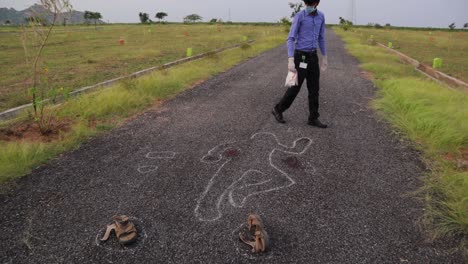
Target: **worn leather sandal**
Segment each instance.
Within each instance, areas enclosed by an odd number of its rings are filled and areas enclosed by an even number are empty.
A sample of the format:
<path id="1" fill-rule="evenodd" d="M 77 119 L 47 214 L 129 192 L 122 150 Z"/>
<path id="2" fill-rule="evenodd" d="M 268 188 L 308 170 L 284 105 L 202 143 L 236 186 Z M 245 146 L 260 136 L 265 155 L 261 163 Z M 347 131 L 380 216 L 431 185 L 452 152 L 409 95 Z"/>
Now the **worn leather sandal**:
<path id="1" fill-rule="evenodd" d="M 249 231 L 253 238 L 253 240 L 246 240 L 245 234 L 239 233 L 239 237 L 242 242 L 252 247 L 252 253 L 264 252 L 266 251 L 269 243 L 269 239 L 268 235 L 264 229 L 262 222 L 259 216 L 254 214 L 250 214 L 248 218 L 248 227 Z"/>
<path id="2" fill-rule="evenodd" d="M 112 224 L 108 225 L 104 237 L 100 241 L 107 241 L 109 238 L 112 231 L 114 231 L 118 240 L 120 244 L 125 245 L 131 244 L 136 241 L 137 237 L 137 231 L 134 224 L 129 220 L 128 216 L 123 215 L 121 216 L 114 216 Z"/>

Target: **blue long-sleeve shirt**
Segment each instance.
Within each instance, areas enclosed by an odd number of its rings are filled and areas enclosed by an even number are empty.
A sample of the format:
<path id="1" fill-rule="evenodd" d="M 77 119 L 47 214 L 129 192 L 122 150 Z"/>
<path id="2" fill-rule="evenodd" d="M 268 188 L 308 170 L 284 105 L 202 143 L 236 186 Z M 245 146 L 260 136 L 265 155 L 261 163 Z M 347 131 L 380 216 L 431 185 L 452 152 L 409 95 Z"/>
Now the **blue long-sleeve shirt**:
<path id="1" fill-rule="evenodd" d="M 287 41 L 288 53 L 288 57 L 293 57 L 295 49 L 308 52 L 309 51 L 315 50 L 319 47 L 323 56 L 327 54 L 325 42 L 325 17 L 323 13 L 317 10 L 316 15 L 308 14 L 304 9 L 295 15 L 288 37 Z"/>

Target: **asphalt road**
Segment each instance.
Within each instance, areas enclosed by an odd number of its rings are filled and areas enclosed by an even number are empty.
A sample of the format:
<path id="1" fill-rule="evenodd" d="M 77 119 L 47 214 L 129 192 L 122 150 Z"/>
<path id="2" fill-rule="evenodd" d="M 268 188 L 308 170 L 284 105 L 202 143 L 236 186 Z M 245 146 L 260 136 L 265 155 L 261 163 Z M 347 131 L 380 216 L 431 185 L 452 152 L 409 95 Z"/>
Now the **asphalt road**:
<path id="1" fill-rule="evenodd" d="M 329 69 L 321 77 L 321 120 L 331 126 L 325 130 L 307 126 L 307 91 L 304 87 L 289 111 L 285 113 L 286 124 L 278 124 L 270 113 L 273 106 L 286 90 L 283 86 L 287 68 L 287 58 L 285 45 L 262 54 L 183 93 L 176 98 L 135 118 L 108 134 L 91 140 L 76 150 L 65 154 L 16 182 L 11 191 L 0 196 L 0 263 L 462 263 L 461 257 L 448 252 L 450 244 L 430 242 L 419 225 L 424 206 L 409 195 L 421 185 L 420 178 L 425 169 L 418 154 L 393 134 L 388 124 L 382 122 L 368 105 L 375 92 L 372 83 L 361 76 L 357 61 L 346 53 L 342 43 L 334 33 L 328 31 Z M 270 251 L 262 254 L 253 254 L 238 239 L 238 232 L 245 227 L 247 216 L 251 211 L 261 215 L 271 239 Z M 120 247 L 115 240 L 96 243 L 114 214 L 128 214 L 140 230 L 138 241 L 131 247 Z"/>

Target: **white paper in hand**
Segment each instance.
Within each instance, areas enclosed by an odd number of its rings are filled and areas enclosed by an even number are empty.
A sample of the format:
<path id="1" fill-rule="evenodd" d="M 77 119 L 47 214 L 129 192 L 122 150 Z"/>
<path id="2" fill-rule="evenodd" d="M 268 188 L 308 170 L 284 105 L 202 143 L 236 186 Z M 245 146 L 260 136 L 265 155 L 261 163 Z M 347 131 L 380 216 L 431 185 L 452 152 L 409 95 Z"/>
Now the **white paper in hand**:
<path id="1" fill-rule="evenodd" d="M 290 87 L 298 85 L 298 83 L 297 72 L 294 72 L 288 71 L 288 74 L 286 78 L 285 85 L 286 87 Z"/>

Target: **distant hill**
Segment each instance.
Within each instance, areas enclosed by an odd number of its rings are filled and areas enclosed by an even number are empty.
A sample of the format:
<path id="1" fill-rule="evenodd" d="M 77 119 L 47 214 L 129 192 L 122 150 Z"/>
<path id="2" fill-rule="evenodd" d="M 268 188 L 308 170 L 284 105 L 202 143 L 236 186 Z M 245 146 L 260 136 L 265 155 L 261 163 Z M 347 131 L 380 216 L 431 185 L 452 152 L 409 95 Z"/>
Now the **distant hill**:
<path id="1" fill-rule="evenodd" d="M 34 15 L 35 14 L 45 14 L 45 18 L 50 22 L 52 21 L 53 17 L 42 5 L 36 4 L 22 11 L 18 11 L 12 8 L 0 8 L 0 25 L 4 25 L 8 19 L 12 25 L 25 24 L 25 19 Z M 58 20 L 58 24 L 62 24 L 65 18 L 68 24 L 83 24 L 87 21 L 84 18 L 84 12 L 77 11 L 73 10 L 72 12 L 68 12 L 64 13 L 60 16 Z M 102 20 L 97 23 L 104 23 Z"/>

